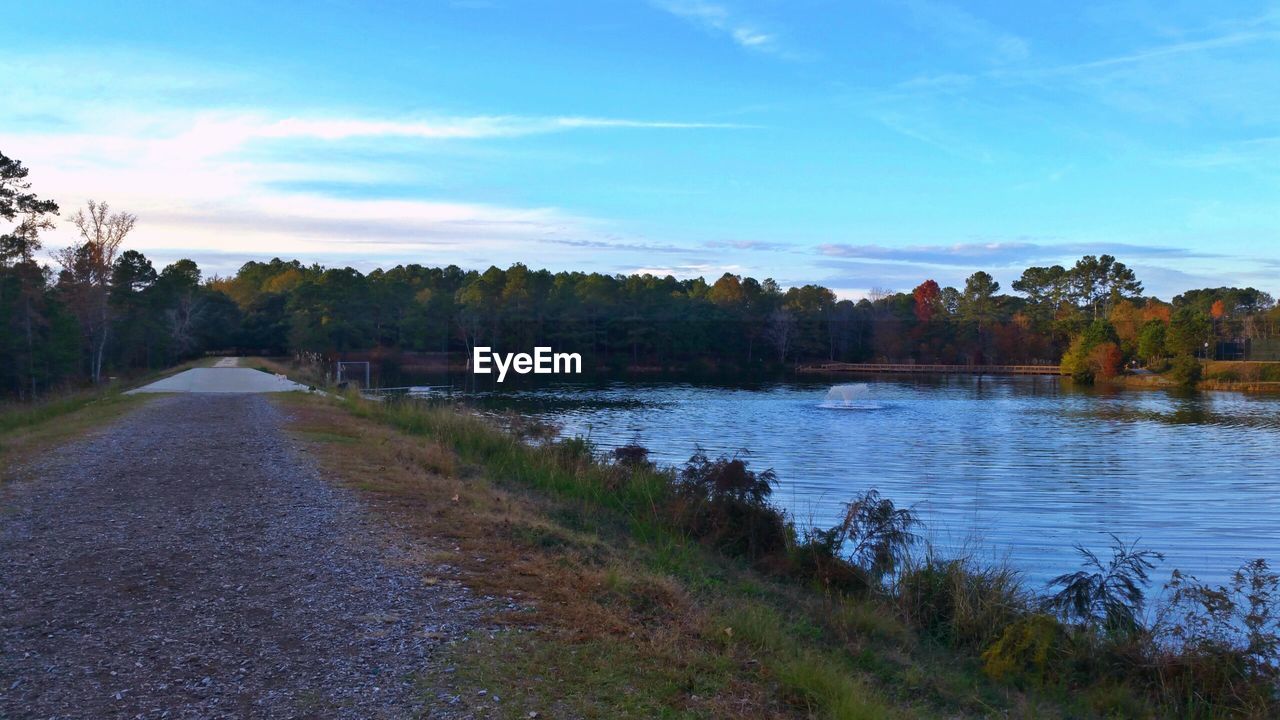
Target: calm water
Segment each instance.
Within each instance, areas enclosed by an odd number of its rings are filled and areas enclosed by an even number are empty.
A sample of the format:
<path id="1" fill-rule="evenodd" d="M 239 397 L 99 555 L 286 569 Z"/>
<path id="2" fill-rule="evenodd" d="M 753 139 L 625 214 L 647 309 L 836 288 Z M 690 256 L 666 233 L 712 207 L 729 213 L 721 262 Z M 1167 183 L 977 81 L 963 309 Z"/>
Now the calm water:
<path id="1" fill-rule="evenodd" d="M 826 400 L 831 383 L 789 383 L 734 387 L 659 382 L 548 386 L 481 394 L 481 403 L 510 407 L 562 425 L 566 435 L 582 434 L 607 448 L 638 441 L 661 463 L 681 463 L 699 446 L 719 454 L 748 449 L 753 466 L 776 469 L 781 482 L 774 496 L 802 524 L 830 525 L 851 495 L 868 487 L 918 511 L 933 541 L 945 547 L 973 546 L 1010 561 L 1036 583 L 1079 566 L 1073 543 L 1105 550 L 1108 532 L 1167 554 L 1155 577 L 1160 584 L 1174 566 L 1206 580 L 1221 581 L 1246 558 L 1280 559 L 1280 398 L 1232 393 L 1082 392 L 1065 388 L 1054 378 L 879 379 L 847 391 L 853 408 L 833 409 Z"/>

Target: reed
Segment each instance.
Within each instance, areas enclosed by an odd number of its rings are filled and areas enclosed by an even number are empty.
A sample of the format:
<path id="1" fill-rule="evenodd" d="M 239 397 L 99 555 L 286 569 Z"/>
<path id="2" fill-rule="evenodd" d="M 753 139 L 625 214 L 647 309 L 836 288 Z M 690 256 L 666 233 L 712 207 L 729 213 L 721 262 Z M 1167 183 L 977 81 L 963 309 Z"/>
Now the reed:
<path id="1" fill-rule="evenodd" d="M 1055 579 L 1056 585 L 1036 593 L 1010 567 L 978 561 L 974 554 L 948 558 L 928 544 L 917 554 L 919 521 L 913 513 L 870 491 L 855 496 L 837 527 L 797 531 L 790 517 L 770 503 L 774 474 L 753 469 L 743 454 L 714 458 L 699 450 L 682 468 L 654 468 L 643 448 L 630 446 L 621 452 L 601 453 L 585 438 L 527 440 L 498 428 L 493 421 L 462 408 L 411 401 L 373 402 L 349 395 L 349 411 L 453 448 L 463 462 L 480 465 L 498 483 L 533 489 L 569 503 L 578 525 L 604 524 L 647 545 L 655 569 L 681 579 L 694 591 L 710 582 L 696 552 L 716 552 L 744 563 L 802 594 L 810 620 L 799 620 L 742 597 L 729 604 L 717 620 L 737 634 L 729 641 L 772 656 L 774 675 L 796 702 L 829 717 L 882 717 L 883 702 L 858 703 L 869 692 L 849 658 L 861 658 L 867 669 L 898 681 L 910 675 L 865 656 L 866 647 L 926 643 L 967 659 L 992 681 L 1043 696 L 1085 715 L 1129 717 L 1276 717 L 1280 712 L 1275 671 L 1280 644 L 1277 580 L 1263 562 L 1244 567 L 1232 589 L 1204 588 L 1184 578 L 1176 590 L 1177 612 L 1163 611 L 1156 626 L 1143 626 L 1145 593 L 1157 554 L 1117 540 L 1109 559 L 1082 548 L 1082 569 Z M 826 627 L 823 640 L 796 638 L 794 628 Z M 1253 633 L 1230 635 L 1224 628 L 1238 622 Z M 819 649 L 830 643 L 845 649 L 842 653 Z M 625 592 L 626 583 L 613 582 L 614 592 Z"/>

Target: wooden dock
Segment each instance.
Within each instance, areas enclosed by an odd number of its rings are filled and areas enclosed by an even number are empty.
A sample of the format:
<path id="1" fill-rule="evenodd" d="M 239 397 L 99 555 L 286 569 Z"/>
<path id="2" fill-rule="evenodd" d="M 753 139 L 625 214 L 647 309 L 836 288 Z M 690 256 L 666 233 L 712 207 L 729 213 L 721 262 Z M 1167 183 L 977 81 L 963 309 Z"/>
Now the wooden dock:
<path id="1" fill-rule="evenodd" d="M 908 363 L 853 363 L 832 362 L 801 367 L 800 372 L 831 373 L 855 372 L 860 373 L 906 373 L 929 374 L 973 374 L 982 375 L 991 374 L 1014 375 L 1062 375 L 1062 368 L 1058 365 L 996 365 L 992 364 L 972 365 Z"/>

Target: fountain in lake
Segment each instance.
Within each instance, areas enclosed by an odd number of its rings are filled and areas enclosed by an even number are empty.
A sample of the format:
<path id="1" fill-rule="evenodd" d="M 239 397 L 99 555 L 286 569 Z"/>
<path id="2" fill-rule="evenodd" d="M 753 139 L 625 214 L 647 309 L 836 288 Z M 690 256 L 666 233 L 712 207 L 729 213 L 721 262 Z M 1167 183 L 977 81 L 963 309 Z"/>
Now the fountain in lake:
<path id="1" fill-rule="evenodd" d="M 865 383 L 835 385 L 828 390 L 824 399 L 819 405 L 819 407 L 831 409 L 847 409 L 866 410 L 879 409 L 883 406 L 873 401 L 869 386 Z"/>

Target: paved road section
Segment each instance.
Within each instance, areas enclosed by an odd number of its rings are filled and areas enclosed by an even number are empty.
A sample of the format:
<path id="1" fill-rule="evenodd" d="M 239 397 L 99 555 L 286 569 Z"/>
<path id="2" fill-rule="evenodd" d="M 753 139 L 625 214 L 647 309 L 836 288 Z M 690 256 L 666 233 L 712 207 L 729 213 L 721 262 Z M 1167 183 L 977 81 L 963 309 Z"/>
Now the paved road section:
<path id="1" fill-rule="evenodd" d="M 247 368 L 225 367 L 191 369 L 128 392 L 132 393 L 262 393 L 307 390 L 307 386 L 291 381 L 284 377 Z"/>
<path id="2" fill-rule="evenodd" d="M 414 685 L 420 671 L 430 667 L 436 649 L 478 626 L 482 603 L 455 582 L 433 582 L 450 572 L 421 545 L 370 515 L 357 496 L 326 481 L 282 429 L 283 414 L 263 395 L 157 397 L 123 419 L 15 469 L 13 479 L 0 487 L 0 718 L 361 718 L 450 717 L 449 703 L 429 688 Z"/>

